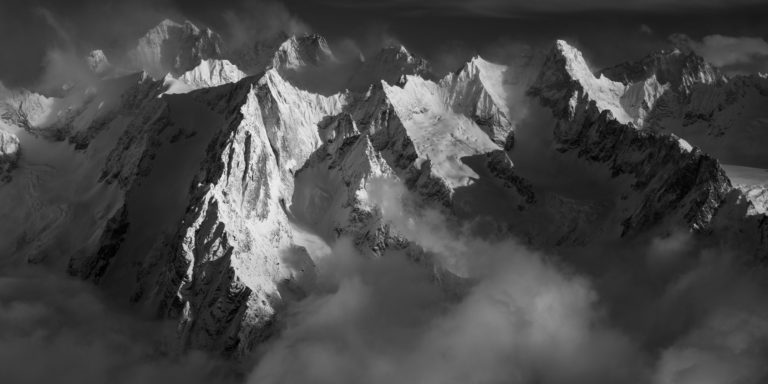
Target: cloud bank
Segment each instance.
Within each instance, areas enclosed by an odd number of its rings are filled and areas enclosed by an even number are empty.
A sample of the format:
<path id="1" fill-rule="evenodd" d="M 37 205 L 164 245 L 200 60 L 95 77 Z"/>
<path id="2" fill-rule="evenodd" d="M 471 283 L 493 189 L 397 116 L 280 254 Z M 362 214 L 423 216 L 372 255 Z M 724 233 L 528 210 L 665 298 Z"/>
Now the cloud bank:
<path id="1" fill-rule="evenodd" d="M 431 269 L 414 262 L 413 255 L 393 251 L 378 259 L 366 259 L 344 238 L 334 245 L 329 256 L 319 262 L 319 282 L 309 297 L 292 308 L 282 335 L 261 350 L 259 362 L 247 381 L 251 383 L 381 383 L 404 382 L 435 383 L 632 383 L 677 384 L 740 382 L 763 383 L 768 372 L 761 363 L 768 355 L 768 314 L 758 300 L 766 291 L 757 281 L 737 271 L 724 251 L 696 249 L 695 240 L 686 232 L 652 239 L 648 247 L 635 250 L 606 246 L 557 255 L 529 249 L 512 240 L 488 241 L 474 237 L 470 228 L 453 222 L 438 211 L 419 208 L 418 201 L 402 185 L 389 181 L 374 181 L 368 187 L 369 200 L 379 205 L 385 223 L 405 234 L 431 256 Z M 586 271 L 582 258 L 589 252 L 605 266 Z M 441 275 L 461 276 L 455 279 L 439 279 Z"/>
<path id="2" fill-rule="evenodd" d="M 232 366 L 199 352 L 177 356 L 167 353 L 164 346 L 174 332 L 169 324 L 139 320 L 108 305 L 95 288 L 83 283 L 52 275 L 35 269 L 17 270 L 0 270 L 0 358 L 3 362 L 0 371 L 3 383 L 13 384 L 35 384 L 39 383 L 84 384 L 118 383 L 122 384 L 225 383 L 237 383 L 236 370 Z"/>

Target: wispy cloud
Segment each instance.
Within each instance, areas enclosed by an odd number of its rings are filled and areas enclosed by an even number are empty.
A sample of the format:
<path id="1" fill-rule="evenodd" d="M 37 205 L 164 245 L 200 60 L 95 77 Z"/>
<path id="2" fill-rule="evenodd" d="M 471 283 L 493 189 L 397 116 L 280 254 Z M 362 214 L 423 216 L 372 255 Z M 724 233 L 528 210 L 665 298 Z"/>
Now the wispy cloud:
<path id="1" fill-rule="evenodd" d="M 691 49 L 709 62 L 717 66 L 733 72 L 739 72 L 753 70 L 768 70 L 768 41 L 761 37 L 736 37 L 717 34 L 705 36 L 700 40 L 693 39 L 683 34 L 677 34 L 669 37 L 674 43 L 686 49 Z"/>

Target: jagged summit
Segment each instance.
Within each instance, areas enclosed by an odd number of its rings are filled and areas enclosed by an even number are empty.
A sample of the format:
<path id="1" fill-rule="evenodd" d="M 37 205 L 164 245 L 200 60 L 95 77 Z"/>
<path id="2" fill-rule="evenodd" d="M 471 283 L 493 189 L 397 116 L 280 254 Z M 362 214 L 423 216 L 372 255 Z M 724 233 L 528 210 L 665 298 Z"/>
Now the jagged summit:
<path id="1" fill-rule="evenodd" d="M 272 66 L 279 70 L 291 70 L 295 71 L 310 66 L 320 66 L 332 62 L 336 60 L 325 38 L 318 34 L 313 33 L 300 36 L 293 36 L 281 44 L 274 55 Z"/>
<path id="2" fill-rule="evenodd" d="M 164 80 L 170 87 L 167 93 L 181 93 L 190 91 L 196 89 L 213 87 L 236 82 L 246 77 L 246 74 L 228 60 L 222 59 L 209 59 L 201 61 L 199 65 L 176 78 L 168 74 Z"/>
<path id="3" fill-rule="evenodd" d="M 106 85 L 78 106 L 28 93 L 7 93 L 0 86 L 2 124 L 13 125 L 18 137 L 0 133 L 0 170 L 14 178 L 0 190 L 0 212 L 21 224 L 0 235 L 0 251 L 61 266 L 70 274 L 99 283 L 118 298 L 178 324 L 179 348 L 208 350 L 234 357 L 246 356 L 272 333 L 293 297 L 302 295 L 300 277 L 313 275 L 316 266 L 300 239 L 307 230 L 330 241 L 342 236 L 352 238 L 355 247 L 380 255 L 389 250 L 405 250 L 430 268 L 428 257 L 409 247 L 409 236 L 389 227 L 366 192 L 370 179 L 382 176 L 398 179 L 427 205 L 443 207 L 460 223 L 491 218 L 490 235 L 505 238 L 517 236 L 538 247 L 576 246 L 598 240 L 646 233 L 667 222 L 694 230 L 710 230 L 727 194 L 735 193 L 716 160 L 675 135 L 653 132 L 643 121 L 669 89 L 653 73 L 635 82 L 614 81 L 606 75 L 594 75 L 580 51 L 562 40 L 555 43 L 528 94 L 545 106 L 547 148 L 532 151 L 536 163 L 559 157 L 595 172 L 612 189 L 585 197 L 570 195 L 523 176 L 513 154 L 530 143 L 523 134 L 514 146 L 506 145 L 519 131 L 507 99 L 524 91 L 508 79 L 514 69 L 475 56 L 457 71 L 432 80 L 428 62 L 399 45 L 385 48 L 360 65 L 357 76 L 368 92 L 343 91 L 326 96 L 304 88 L 280 72 L 294 70 L 321 77 L 334 56 L 324 38 L 316 34 L 287 38 L 263 56 L 268 58 L 256 76 L 246 77 L 239 65 L 217 56 L 218 38 L 213 31 L 166 19 L 144 37 L 136 51 L 165 71 L 165 82 L 154 80 L 145 72 L 103 81 Z M 743 107 L 730 88 L 697 84 L 690 101 L 707 119 L 723 99 Z M 760 88 L 749 88 L 738 80 L 727 84 L 748 91 L 750 103 L 761 107 Z M 54 133 L 56 142 L 26 134 L 37 129 Z M 52 199 L 43 191 L 73 185 Z M 768 234 L 768 219 L 760 230 Z M 559 178 L 565 173 L 549 169 Z"/>
<path id="4" fill-rule="evenodd" d="M 169 19 L 165 19 L 156 26 L 148 31 L 138 42 L 136 47 L 128 53 L 129 59 L 134 67 L 145 70 L 156 78 L 162 78 L 168 73 L 179 75 L 197 66 L 201 60 L 221 57 L 223 43 L 221 37 L 209 28 L 202 29 L 188 20 L 181 24 Z"/>
<path id="5" fill-rule="evenodd" d="M 503 145 L 514 128 L 508 105 L 508 96 L 505 81 L 505 77 L 508 67 L 503 65 L 492 63 L 476 55 L 457 72 L 449 74 L 441 81 L 442 85 L 448 89 L 448 102 L 454 110 L 473 118 L 478 125 L 489 135 L 494 142 Z"/>
<path id="6" fill-rule="evenodd" d="M 602 75 L 596 77 L 590 72 L 580 52 L 563 41 L 557 41 L 529 94 L 537 98 L 541 104 L 551 109 L 557 120 L 554 135 L 559 151 L 565 153 L 571 152 L 585 161 L 609 169 L 613 177 L 628 177 L 632 179 L 631 188 L 638 197 L 636 201 L 621 202 L 623 212 L 630 213 L 621 220 L 622 236 L 644 230 L 658 224 L 663 216 L 671 222 L 681 222 L 695 230 L 703 230 L 711 226 L 719 206 L 732 188 L 730 182 L 716 159 L 709 156 L 676 135 L 639 129 L 633 120 L 631 106 L 644 104 L 627 100 L 644 94 L 633 88 L 641 84 L 644 92 L 650 88 L 645 81 L 628 85 L 613 81 Z"/>
<path id="7" fill-rule="evenodd" d="M 531 88 L 530 92 L 554 106 L 557 113 L 563 115 L 572 114 L 578 97 L 588 97 L 596 103 L 599 109 L 610 111 L 616 119 L 624 123 L 634 121 L 633 117 L 629 115 L 622 105 L 621 100 L 627 88 L 623 83 L 615 82 L 604 76 L 595 77 L 580 51 L 563 40 L 557 40 L 545 60 L 543 67 Z"/>
<path id="8" fill-rule="evenodd" d="M 387 46 L 378 51 L 373 57 L 365 59 L 350 80 L 350 88 L 355 89 L 359 89 L 367 87 L 368 85 L 382 80 L 388 83 L 393 84 L 397 83 L 400 79 L 402 75 L 415 75 L 430 80 L 435 79 L 431 66 L 427 60 L 413 55 L 401 44 L 396 44 Z"/>
<path id="9" fill-rule="evenodd" d="M 613 80 L 628 84 L 646 80 L 654 76 L 660 84 L 670 84 L 673 89 L 687 93 L 691 93 L 691 87 L 695 84 L 713 84 L 725 82 L 725 76 L 715 67 L 705 61 L 702 57 L 691 51 L 685 52 L 678 49 L 664 50 L 650 54 L 637 61 L 630 61 L 604 69 L 600 73 Z"/>

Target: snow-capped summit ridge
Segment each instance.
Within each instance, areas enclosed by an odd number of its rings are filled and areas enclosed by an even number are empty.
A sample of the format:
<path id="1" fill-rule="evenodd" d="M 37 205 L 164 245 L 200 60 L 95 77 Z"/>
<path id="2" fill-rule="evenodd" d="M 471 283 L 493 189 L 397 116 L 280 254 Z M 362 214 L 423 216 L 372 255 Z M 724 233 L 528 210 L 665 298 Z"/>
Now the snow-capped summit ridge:
<path id="1" fill-rule="evenodd" d="M 280 70 L 299 70 L 304 67 L 309 66 L 318 66 L 336 60 L 325 38 L 318 34 L 313 33 L 300 36 L 292 36 L 280 45 L 274 56 L 272 66 Z"/>
<path id="2" fill-rule="evenodd" d="M 166 78 L 166 83 L 173 79 L 181 82 L 190 89 L 208 88 L 236 82 L 246 77 L 246 74 L 228 60 L 209 59 L 207 60 L 202 60 L 199 65 L 175 79 L 171 78 L 170 73 Z M 167 93 L 180 93 L 171 91 Z"/>
<path id="3" fill-rule="evenodd" d="M 727 78 L 715 67 L 709 63 L 702 57 L 691 51 L 684 52 L 678 49 L 669 51 L 663 50 L 648 55 L 639 60 L 626 62 L 599 71 L 613 80 L 628 84 L 646 80 L 652 76 L 656 77 L 661 84 L 670 84 L 671 88 L 684 94 L 689 94 L 695 84 L 717 84 L 726 82 Z"/>

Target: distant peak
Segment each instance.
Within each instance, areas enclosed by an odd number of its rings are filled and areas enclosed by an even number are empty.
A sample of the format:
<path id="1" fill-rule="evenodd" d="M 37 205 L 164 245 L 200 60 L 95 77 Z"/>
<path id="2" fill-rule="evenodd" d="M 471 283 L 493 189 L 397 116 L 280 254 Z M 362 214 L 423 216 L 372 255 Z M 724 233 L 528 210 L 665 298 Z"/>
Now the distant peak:
<path id="1" fill-rule="evenodd" d="M 669 83 L 675 88 L 683 87 L 684 92 L 691 85 L 695 83 L 714 83 L 724 81 L 724 77 L 717 68 L 708 63 L 705 59 L 693 51 L 676 48 L 671 50 L 660 50 L 647 55 L 638 60 L 625 62 L 605 69 L 599 72 L 615 81 L 619 81 L 626 84 L 643 81 L 654 75 L 661 84 Z"/>
<path id="2" fill-rule="evenodd" d="M 97 49 L 90 52 L 85 58 L 86 63 L 91 71 L 99 75 L 104 73 L 109 70 L 110 64 L 106 56 L 102 50 Z"/>
<path id="3" fill-rule="evenodd" d="M 380 55 L 386 55 L 401 56 L 399 55 L 410 57 L 412 56 L 405 46 L 401 44 L 393 44 L 383 47 L 380 52 Z"/>
<path id="4" fill-rule="evenodd" d="M 172 26 L 180 26 L 180 24 L 175 21 L 168 18 L 166 18 L 162 20 L 157 26 L 167 27 Z"/>
<path id="5" fill-rule="evenodd" d="M 564 40 L 557 40 L 550 54 L 550 60 L 546 60 L 552 65 L 561 61 L 566 72 L 572 77 L 576 79 L 584 79 L 593 77 L 592 72 L 586 62 L 580 50 L 579 50 Z"/>

